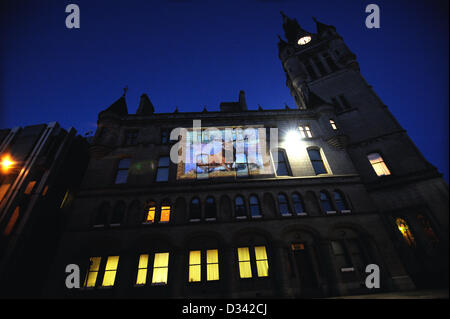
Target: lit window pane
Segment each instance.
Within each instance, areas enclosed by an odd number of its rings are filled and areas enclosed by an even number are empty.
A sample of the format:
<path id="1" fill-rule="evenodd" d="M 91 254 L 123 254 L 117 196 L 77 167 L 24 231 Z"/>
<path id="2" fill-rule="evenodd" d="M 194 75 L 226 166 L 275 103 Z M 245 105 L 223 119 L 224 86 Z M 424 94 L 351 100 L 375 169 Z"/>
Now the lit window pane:
<path id="1" fill-rule="evenodd" d="M 84 287 L 95 287 L 97 277 L 100 266 L 101 257 L 91 257 L 90 260 L 90 266 L 85 280 Z"/>
<path id="2" fill-rule="evenodd" d="M 206 255 L 207 253 L 207 281 L 210 281 L 219 280 L 219 273 L 218 254 L 218 250 L 207 250 Z"/>
<path id="3" fill-rule="evenodd" d="M 266 250 L 265 246 L 257 246 L 259 247 L 255 247 L 255 254 L 257 270 L 258 277 L 264 277 L 268 276 L 268 263 Z"/>
<path id="4" fill-rule="evenodd" d="M 189 260 L 189 282 L 200 282 L 201 280 L 201 251 L 190 251 Z"/>
<path id="5" fill-rule="evenodd" d="M 138 285 L 142 285 L 146 284 L 147 275 L 147 271 L 149 255 L 147 254 L 142 254 L 144 255 L 140 255 L 139 261 L 137 278 L 136 283 Z"/>
<path id="6" fill-rule="evenodd" d="M 150 206 L 148 211 L 146 221 L 144 222 L 149 223 L 154 223 L 155 219 L 155 215 L 156 207 L 154 206 Z"/>
<path id="7" fill-rule="evenodd" d="M 4 196 L 8 190 L 10 186 L 10 184 L 4 184 L 0 186 L 0 202 L 1 202 Z"/>
<path id="8" fill-rule="evenodd" d="M 397 226 L 403 237 L 409 246 L 416 246 L 415 238 L 411 232 L 409 227 L 405 220 L 401 218 L 397 218 L 396 221 Z"/>
<path id="9" fill-rule="evenodd" d="M 377 175 L 377 176 L 381 176 L 390 175 L 390 172 L 383 159 L 379 153 L 373 153 L 368 155 L 368 158 L 373 168 Z"/>
<path id="10" fill-rule="evenodd" d="M 167 284 L 168 272 L 169 253 L 156 253 L 155 255 L 152 282 L 154 284 Z"/>
<path id="11" fill-rule="evenodd" d="M 36 183 L 36 181 L 32 181 L 27 185 L 27 189 L 26 187 L 24 194 L 28 195 L 31 194 L 32 191 Z"/>
<path id="12" fill-rule="evenodd" d="M 169 222 L 170 220 L 171 206 L 162 206 L 161 209 L 161 215 L 160 222 Z"/>
<path id="13" fill-rule="evenodd" d="M 109 256 L 107 260 L 107 262 L 103 279 L 102 286 L 114 286 L 115 278 L 116 275 L 119 258 L 119 256 Z"/>
<path id="14" fill-rule="evenodd" d="M 251 268 L 249 251 L 248 247 L 244 247 L 242 248 L 238 248 L 238 258 L 239 264 L 240 278 L 250 278 L 252 277 L 252 273 Z"/>

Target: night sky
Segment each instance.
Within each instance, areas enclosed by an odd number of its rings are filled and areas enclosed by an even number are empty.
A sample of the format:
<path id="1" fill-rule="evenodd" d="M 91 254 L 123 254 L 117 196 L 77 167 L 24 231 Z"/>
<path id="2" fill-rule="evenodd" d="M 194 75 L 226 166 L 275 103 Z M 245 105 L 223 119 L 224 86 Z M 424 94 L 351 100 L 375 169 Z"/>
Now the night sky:
<path id="1" fill-rule="evenodd" d="M 264 108 L 284 108 L 284 104 L 295 105 L 285 84 L 285 76 L 278 58 L 277 33 L 284 37 L 280 10 L 297 19 L 304 29 L 315 32 L 314 15 L 319 21 L 335 26 L 359 61 L 362 73 L 423 153 L 448 179 L 448 105 L 448 57 L 448 1 L 378 0 L 363 1 L 359 0 L 223 1 L 79 0 L 66 1 L 56 0 L 35 1 L 3 0 L 0 5 L 0 75 L 0 128 L 21 126 L 58 121 L 64 128 L 75 127 L 81 135 L 96 128 L 97 114 L 122 95 L 124 86 L 128 85 L 127 101 L 129 113 L 135 113 L 141 93 L 147 93 L 158 112 L 173 112 L 178 105 L 179 111 L 201 111 L 206 104 L 208 110 L 218 110 L 221 101 L 237 101 L 239 90 L 245 90 L 249 109 L 256 109 L 258 103 Z M 365 6 L 371 3 L 377 3 L 381 9 L 381 29 L 367 29 L 365 25 Z M 81 14 L 81 29 L 67 29 L 65 25 L 65 6 L 71 3 L 79 4 Z"/>

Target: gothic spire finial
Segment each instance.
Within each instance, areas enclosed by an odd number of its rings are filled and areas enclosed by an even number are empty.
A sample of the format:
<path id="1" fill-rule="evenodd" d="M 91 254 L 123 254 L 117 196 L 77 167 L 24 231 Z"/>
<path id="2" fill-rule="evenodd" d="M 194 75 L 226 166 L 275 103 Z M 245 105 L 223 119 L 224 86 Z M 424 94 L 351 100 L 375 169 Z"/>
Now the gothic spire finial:
<path id="1" fill-rule="evenodd" d="M 123 92 L 124 90 L 123 97 L 125 97 L 128 90 L 128 85 L 126 85 L 126 86 L 123 90 Z"/>

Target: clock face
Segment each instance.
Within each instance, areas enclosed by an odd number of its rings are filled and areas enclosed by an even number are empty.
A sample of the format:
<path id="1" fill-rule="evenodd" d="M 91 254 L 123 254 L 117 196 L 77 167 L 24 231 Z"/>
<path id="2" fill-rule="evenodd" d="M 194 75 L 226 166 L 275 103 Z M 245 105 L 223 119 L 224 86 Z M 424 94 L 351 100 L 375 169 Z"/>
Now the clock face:
<path id="1" fill-rule="evenodd" d="M 298 40 L 298 44 L 300 45 L 304 45 L 310 42 L 311 40 L 311 36 L 305 36 L 303 37 Z"/>

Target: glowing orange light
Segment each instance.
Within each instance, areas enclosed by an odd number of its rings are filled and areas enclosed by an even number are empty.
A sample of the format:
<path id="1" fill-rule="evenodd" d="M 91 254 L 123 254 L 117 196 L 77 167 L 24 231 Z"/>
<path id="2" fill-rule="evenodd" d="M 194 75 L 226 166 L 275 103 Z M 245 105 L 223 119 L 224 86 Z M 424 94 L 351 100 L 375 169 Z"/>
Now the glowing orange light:
<path id="1" fill-rule="evenodd" d="M 15 163 L 9 155 L 4 155 L 1 159 L 0 164 L 2 171 L 6 172 L 10 169 L 12 168 L 12 167 Z"/>

